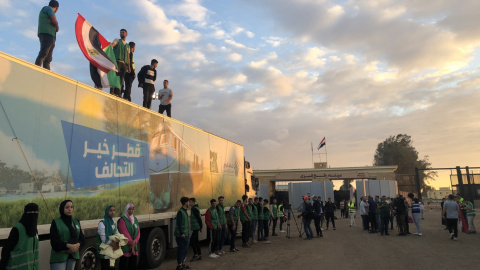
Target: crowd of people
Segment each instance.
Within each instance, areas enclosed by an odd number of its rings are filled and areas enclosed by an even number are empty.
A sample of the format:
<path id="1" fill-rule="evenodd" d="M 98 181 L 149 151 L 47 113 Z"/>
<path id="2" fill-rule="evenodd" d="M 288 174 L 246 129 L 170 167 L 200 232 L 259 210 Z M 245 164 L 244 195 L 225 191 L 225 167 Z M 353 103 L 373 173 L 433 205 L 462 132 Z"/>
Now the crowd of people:
<path id="1" fill-rule="evenodd" d="M 116 73 L 119 78 L 120 88 L 114 87 L 110 87 L 110 94 L 123 98 L 131 102 L 131 92 L 133 83 L 137 76 L 135 72 L 134 55 L 136 44 L 133 42 L 127 42 L 126 40 L 128 33 L 126 29 L 120 29 L 120 38 L 114 40 L 111 44 L 116 59 L 117 73 Z M 59 2 L 55 0 L 51 0 L 48 5 L 43 7 L 39 13 L 38 28 L 37 33 L 40 43 L 40 50 L 36 59 L 35 64 L 44 68 L 50 70 L 50 63 L 52 62 L 56 39 L 56 34 L 59 30 L 59 24 L 55 15 L 59 8 Z M 156 70 L 158 63 L 157 59 L 152 59 L 150 65 L 143 66 L 138 74 L 138 87 L 143 89 L 143 107 L 150 109 L 155 92 L 155 88 L 154 84 L 156 80 L 157 74 Z M 166 111 L 168 117 L 171 117 L 171 102 L 173 98 L 173 91 L 169 88 L 169 84 L 168 80 L 163 80 L 163 87 L 156 96 L 160 100 L 159 113 L 162 114 Z M 97 72 L 91 63 L 91 72 Z M 102 86 L 96 84 L 96 88 L 102 89 Z"/>

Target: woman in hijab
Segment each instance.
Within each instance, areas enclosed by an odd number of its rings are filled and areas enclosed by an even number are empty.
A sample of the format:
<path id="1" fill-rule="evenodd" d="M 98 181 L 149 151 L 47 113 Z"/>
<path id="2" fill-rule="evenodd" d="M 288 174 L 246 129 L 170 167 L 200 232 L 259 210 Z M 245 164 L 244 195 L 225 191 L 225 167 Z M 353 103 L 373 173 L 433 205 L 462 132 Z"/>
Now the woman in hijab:
<path id="1" fill-rule="evenodd" d="M 138 242 L 140 238 L 140 232 L 137 218 L 133 215 L 134 211 L 134 205 L 130 203 L 125 207 L 123 216 L 118 220 L 118 228 L 119 232 L 125 236 L 128 240 L 128 244 L 121 247 L 124 253 L 124 255 L 120 259 L 120 270 L 134 270 L 137 268 Z"/>
<path id="2" fill-rule="evenodd" d="M 64 200 L 59 207 L 60 217 L 52 221 L 50 229 L 50 241 L 52 249 L 50 259 L 50 266 L 51 270 L 74 270 L 76 261 L 79 259 L 79 247 L 84 244 L 84 236 L 79 221 L 72 217 L 74 206 L 72 200 Z"/>
<path id="3" fill-rule="evenodd" d="M 104 218 L 98 223 L 97 240 L 97 249 L 101 264 L 101 270 L 108 270 L 115 269 L 114 267 L 110 267 L 110 257 L 100 254 L 100 244 L 103 243 L 110 245 L 114 251 L 119 249 L 119 243 L 109 239 L 109 236 L 116 234 L 118 234 L 117 227 L 113 219 L 115 216 L 115 207 L 112 205 L 108 205 L 105 210 Z"/>
<path id="4" fill-rule="evenodd" d="M 9 268 L 16 268 L 23 267 L 20 269 L 30 269 L 39 270 L 39 261 L 38 238 L 37 231 L 38 211 L 39 209 L 37 204 L 33 203 L 29 203 L 24 208 L 24 212 L 19 222 L 12 228 L 8 238 L 1 252 L 0 269 L 3 270 Z"/>

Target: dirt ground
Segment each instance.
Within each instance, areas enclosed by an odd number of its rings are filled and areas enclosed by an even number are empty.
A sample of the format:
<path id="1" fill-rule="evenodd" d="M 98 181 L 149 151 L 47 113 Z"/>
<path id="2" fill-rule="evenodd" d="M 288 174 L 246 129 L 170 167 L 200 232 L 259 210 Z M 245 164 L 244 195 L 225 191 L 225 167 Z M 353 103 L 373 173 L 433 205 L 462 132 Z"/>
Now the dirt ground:
<path id="1" fill-rule="evenodd" d="M 202 246 L 203 261 L 189 262 L 193 254 L 190 247 L 186 264 L 193 269 L 254 269 L 302 269 L 322 268 L 327 269 L 418 269 L 480 269 L 479 243 L 480 234 L 469 234 L 459 233 L 458 241 L 451 240 L 448 233 L 441 224 L 440 210 L 425 210 L 424 220 L 421 220 L 422 236 L 412 234 L 405 237 L 397 236 L 396 227 L 389 236 L 382 236 L 378 233 L 370 234 L 362 231 L 360 216 L 356 217 L 356 227 L 349 227 L 349 219 L 342 218 L 336 219 L 336 230 L 324 230 L 324 237 L 308 241 L 301 238 L 293 220 L 291 220 L 291 239 L 286 238 L 285 232 L 275 237 L 270 237 L 271 243 L 267 244 L 261 243 L 255 244 L 249 249 L 241 248 L 241 239 L 237 238 L 236 243 L 240 251 L 235 253 L 228 252 L 228 246 L 225 250 L 226 254 L 217 259 L 208 259 L 208 246 Z M 158 269 L 176 269 L 176 249 L 167 250 L 166 259 Z M 411 234 L 417 231 L 414 224 L 409 224 Z M 478 217 L 475 223 L 478 227 L 480 222 Z M 312 221 L 312 228 L 315 235 L 315 229 Z"/>

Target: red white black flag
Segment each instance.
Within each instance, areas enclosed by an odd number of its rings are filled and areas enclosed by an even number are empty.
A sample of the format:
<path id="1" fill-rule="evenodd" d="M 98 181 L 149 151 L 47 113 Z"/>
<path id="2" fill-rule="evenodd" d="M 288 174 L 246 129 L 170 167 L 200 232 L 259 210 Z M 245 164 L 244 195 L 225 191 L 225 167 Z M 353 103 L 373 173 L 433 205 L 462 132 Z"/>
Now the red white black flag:
<path id="1" fill-rule="evenodd" d="M 321 141 L 317 147 L 317 151 L 318 150 L 324 146 L 326 145 L 325 136 Z"/>
<path id="2" fill-rule="evenodd" d="M 106 73 L 110 71 L 117 71 L 116 64 L 112 61 L 104 50 L 110 43 L 87 21 L 79 13 L 75 25 L 75 32 L 78 44 L 81 50 L 87 59 L 96 67 L 100 70 Z"/>

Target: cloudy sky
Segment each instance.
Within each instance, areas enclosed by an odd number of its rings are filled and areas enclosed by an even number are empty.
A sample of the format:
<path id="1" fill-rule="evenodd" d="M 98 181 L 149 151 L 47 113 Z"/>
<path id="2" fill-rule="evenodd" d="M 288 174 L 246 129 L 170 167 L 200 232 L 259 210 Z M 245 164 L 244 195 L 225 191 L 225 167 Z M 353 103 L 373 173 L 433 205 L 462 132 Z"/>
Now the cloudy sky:
<path id="1" fill-rule="evenodd" d="M 84 0 L 80 1 L 61 1 L 57 16 L 60 26 L 51 70 L 90 85 L 88 63 L 78 47 L 73 30 L 77 13 L 81 14 L 110 41 L 118 37 L 119 28 L 128 29 L 128 40 L 137 43 L 135 55 L 137 70 L 154 58 L 159 60 L 157 89 L 161 88 L 161 81 L 168 78 L 174 94 L 172 114 L 174 118 L 244 145 L 246 157 L 256 169 L 312 168 L 311 142 L 315 146 L 326 136 L 329 166 L 334 167 L 371 166 L 376 145 L 391 135 L 405 133 L 412 136 L 416 148 L 421 156 L 429 155 L 433 167 L 479 166 L 480 140 L 480 15 L 480 1 L 388 1 L 274 0 L 134 0 L 113 0 L 99 1 Z M 49 1 L 31 0 L 0 0 L 0 50 L 33 63 L 40 47 L 36 33 L 39 10 Z M 132 91 L 133 102 L 141 104 L 143 92 L 135 87 Z M 437 187 L 449 185 L 448 172 L 432 185 Z M 154 101 L 151 109 L 158 110 L 158 101 Z"/>

